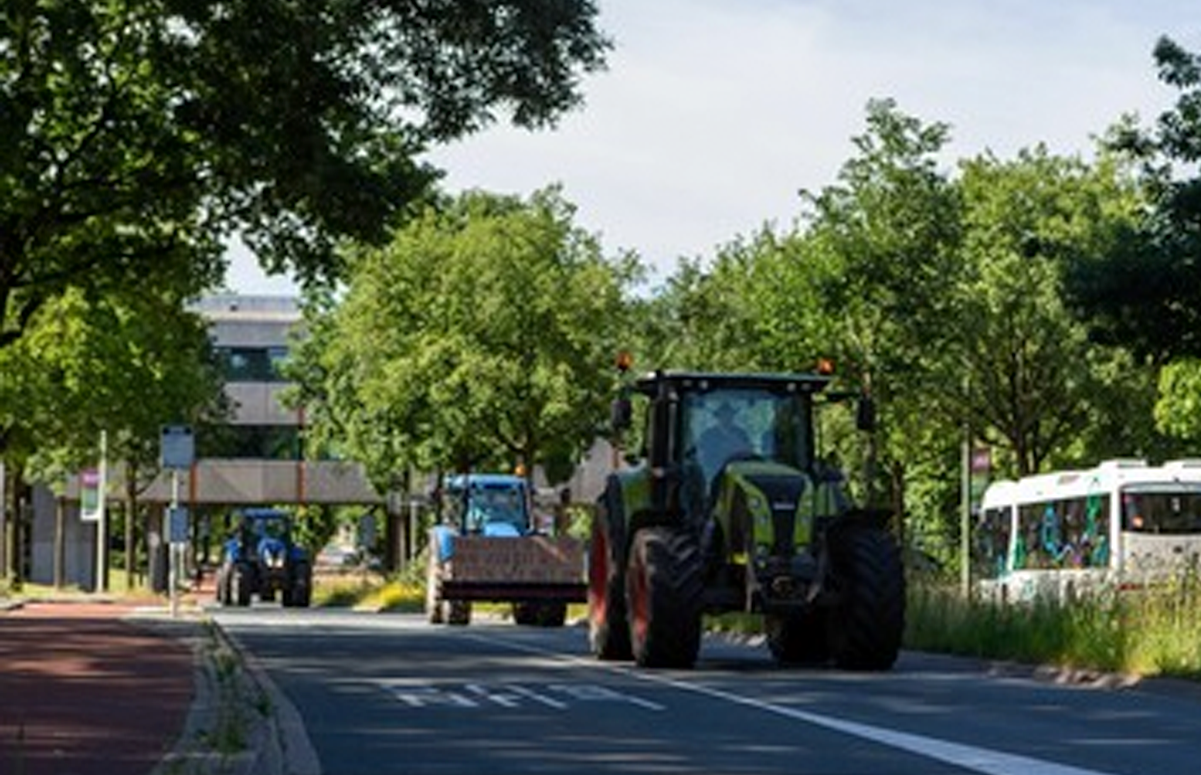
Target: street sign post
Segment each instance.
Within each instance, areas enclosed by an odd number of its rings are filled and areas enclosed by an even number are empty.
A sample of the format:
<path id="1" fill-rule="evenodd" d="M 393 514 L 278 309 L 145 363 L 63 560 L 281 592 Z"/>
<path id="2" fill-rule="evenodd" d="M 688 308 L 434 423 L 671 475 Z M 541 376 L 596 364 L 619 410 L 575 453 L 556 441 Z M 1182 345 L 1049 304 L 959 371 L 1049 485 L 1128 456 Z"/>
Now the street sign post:
<path id="1" fill-rule="evenodd" d="M 172 481 L 171 503 L 168 511 L 169 591 L 170 606 L 172 618 L 178 616 L 178 584 L 183 550 L 188 540 L 188 511 L 179 505 L 179 471 L 189 470 L 194 463 L 195 453 L 194 433 L 191 427 L 183 424 L 162 425 L 161 434 L 160 457 L 162 467 L 171 471 Z"/>

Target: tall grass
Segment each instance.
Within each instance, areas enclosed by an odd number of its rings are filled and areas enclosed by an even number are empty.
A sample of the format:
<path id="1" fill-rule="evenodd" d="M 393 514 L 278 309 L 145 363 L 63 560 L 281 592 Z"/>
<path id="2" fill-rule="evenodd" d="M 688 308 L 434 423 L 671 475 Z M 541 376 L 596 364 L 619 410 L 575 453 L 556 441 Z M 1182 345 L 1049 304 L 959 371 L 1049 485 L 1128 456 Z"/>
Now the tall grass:
<path id="1" fill-rule="evenodd" d="M 907 613 L 906 647 L 913 649 L 1137 675 L 1201 676 L 1201 585 L 1193 575 L 1156 588 L 1098 592 L 1064 600 L 1041 598 L 1028 602 L 1007 604 L 979 599 L 966 599 L 955 589 L 923 583 L 911 585 Z"/>

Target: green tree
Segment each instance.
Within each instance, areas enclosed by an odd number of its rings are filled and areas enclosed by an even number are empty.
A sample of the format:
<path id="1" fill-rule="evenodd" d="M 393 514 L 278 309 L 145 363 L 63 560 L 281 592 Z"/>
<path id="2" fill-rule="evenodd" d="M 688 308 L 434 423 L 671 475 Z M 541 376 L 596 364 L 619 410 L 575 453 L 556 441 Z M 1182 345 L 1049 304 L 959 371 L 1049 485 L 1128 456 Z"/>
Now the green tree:
<path id="1" fill-rule="evenodd" d="M 292 270 L 305 284 L 338 274 L 335 245 L 339 239 L 381 240 L 389 223 L 422 196 L 437 173 L 417 158 L 426 146 L 475 131 L 505 113 L 519 126 L 542 127 L 579 103 L 578 79 L 601 66 L 608 43 L 594 26 L 596 7 L 590 1 L 474 0 L 143 0 L 13 0 L 0 13 L 0 347 L 17 339 L 42 306 L 71 286 L 104 291 L 153 274 L 184 297 L 214 285 L 222 273 L 221 245 L 231 233 L 241 233 L 270 272 Z"/>
<path id="2" fill-rule="evenodd" d="M 294 370 L 302 388 L 298 399 L 314 410 L 315 432 L 345 455 L 365 462 L 374 481 L 390 484 L 409 467 L 427 471 L 543 466 L 552 482 L 567 478 L 583 449 L 597 436 L 612 391 L 612 362 L 625 304 L 625 290 L 639 274 L 634 258 L 604 259 L 596 239 L 572 226 L 573 209 L 554 188 L 535 193 L 529 200 L 470 192 L 438 209 L 432 208 L 401 229 L 386 248 L 360 251 L 350 259 L 350 283 L 344 300 L 320 316 Z"/>
<path id="3" fill-rule="evenodd" d="M 1048 464 L 1074 462 L 1092 452 L 1085 443 L 1091 431 L 1111 415 L 1114 386 L 1126 393 L 1122 425 L 1148 427 L 1131 417 L 1135 387 L 1152 385 L 1154 379 L 1113 365 L 1133 362 L 1122 351 L 1096 345 L 1069 308 L 1064 288 L 1065 276 L 1072 264 L 1109 255 L 1140 211 L 1140 191 L 1116 157 L 1106 156 L 1091 165 L 1077 159 L 1052 156 L 1038 147 L 1007 163 L 985 156 L 962 163 L 965 218 L 964 256 L 971 271 L 958 293 L 959 306 L 954 351 L 965 367 L 965 413 L 979 437 L 1003 452 L 1017 475 L 1039 472 Z M 1122 442 L 1139 444 L 1136 433 L 1118 433 Z M 1149 419 L 1150 405 L 1144 388 L 1141 404 Z"/>
<path id="4" fill-rule="evenodd" d="M 950 129 L 942 123 L 926 124 L 899 111 L 891 100 L 869 102 L 866 132 L 853 140 L 858 154 L 843 165 L 836 183 L 816 193 L 805 193 L 804 236 L 792 258 L 799 271 L 809 275 L 805 295 L 822 321 L 808 328 L 829 337 L 825 355 L 833 357 L 847 382 L 873 397 L 879 409 L 880 431 L 867 439 L 865 470 L 865 496 L 870 502 L 878 479 L 888 483 L 889 501 L 899 520 L 905 513 L 905 470 L 916 458 L 909 441 L 923 425 L 947 419 L 929 412 L 929 385 L 939 375 L 935 368 L 939 342 L 944 338 L 950 288 L 958 272 L 957 253 L 959 221 L 957 191 L 937 163 Z"/>
<path id="5" fill-rule="evenodd" d="M 158 471 L 160 427 L 167 422 L 186 422 L 200 426 L 223 419 L 225 409 L 221 376 L 211 355 L 206 324 L 197 315 L 185 311 L 179 299 L 161 290 L 139 286 L 119 295 L 114 292 L 94 299 L 74 289 L 47 303 L 30 323 L 26 335 L 0 353 L 0 454 L 34 480 L 58 485 L 68 476 L 97 463 L 101 430 L 107 434 L 109 460 L 123 463 L 126 482 L 126 558 L 134 557 L 133 515 L 137 515 L 137 494 Z"/>
<path id="6" fill-rule="evenodd" d="M 1068 287 L 1074 307 L 1088 321 L 1093 337 L 1103 342 L 1124 345 L 1161 363 L 1180 356 L 1201 357 L 1201 179 L 1197 166 L 1201 159 L 1201 56 L 1192 54 L 1167 37 L 1160 39 L 1153 50 L 1161 81 L 1181 92 L 1173 109 L 1161 114 L 1153 127 L 1142 128 L 1129 118 L 1110 130 L 1107 143 L 1143 162 L 1143 184 L 1151 199 L 1141 219 L 1130 225 L 1119 244 L 1109 254 L 1073 265 Z"/>

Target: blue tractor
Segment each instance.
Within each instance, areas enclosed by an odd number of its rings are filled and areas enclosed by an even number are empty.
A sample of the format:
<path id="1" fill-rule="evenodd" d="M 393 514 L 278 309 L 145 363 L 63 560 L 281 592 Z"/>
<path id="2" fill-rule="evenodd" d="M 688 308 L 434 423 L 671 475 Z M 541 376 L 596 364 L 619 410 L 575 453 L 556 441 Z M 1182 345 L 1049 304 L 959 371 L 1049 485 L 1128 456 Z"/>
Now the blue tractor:
<path id="1" fill-rule="evenodd" d="M 563 626 L 568 603 L 585 601 L 582 543 L 572 537 L 553 537 L 538 531 L 531 518 L 529 493 L 525 479 L 514 475 L 484 473 L 450 476 L 439 494 L 442 500 L 442 522 L 431 529 L 426 611 L 430 623 L 469 624 L 473 601 L 511 602 L 514 621 L 520 625 Z"/>
<path id="2" fill-rule="evenodd" d="M 255 594 L 264 602 L 274 601 L 278 593 L 284 607 L 308 607 L 311 601 L 313 571 L 308 552 L 293 541 L 292 518 L 288 512 L 269 508 L 242 509 L 235 513 L 236 531 L 224 544 L 222 562 L 217 575 L 217 602 L 223 605 L 249 606 Z"/>

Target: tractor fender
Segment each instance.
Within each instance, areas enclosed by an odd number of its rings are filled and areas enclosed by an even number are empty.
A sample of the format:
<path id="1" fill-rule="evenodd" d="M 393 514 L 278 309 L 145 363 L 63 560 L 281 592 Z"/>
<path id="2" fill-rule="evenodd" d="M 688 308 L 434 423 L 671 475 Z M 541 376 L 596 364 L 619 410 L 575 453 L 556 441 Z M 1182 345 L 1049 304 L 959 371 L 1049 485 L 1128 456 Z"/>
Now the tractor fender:
<path id="1" fill-rule="evenodd" d="M 439 564 L 446 563 L 453 557 L 454 549 L 455 530 L 449 525 L 435 525 L 430 532 L 430 540 L 431 552 Z"/>

